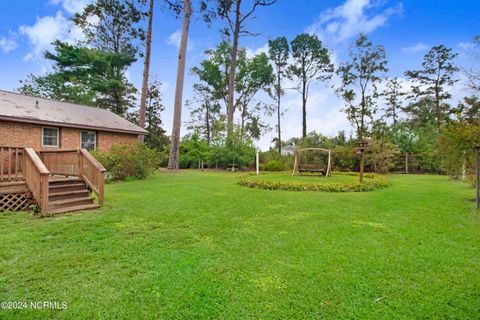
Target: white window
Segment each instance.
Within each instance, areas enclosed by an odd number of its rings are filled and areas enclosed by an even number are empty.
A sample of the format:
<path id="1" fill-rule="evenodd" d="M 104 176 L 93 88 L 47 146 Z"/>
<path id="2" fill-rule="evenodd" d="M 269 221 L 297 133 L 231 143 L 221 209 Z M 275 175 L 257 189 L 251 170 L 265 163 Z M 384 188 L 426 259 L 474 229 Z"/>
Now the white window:
<path id="1" fill-rule="evenodd" d="M 59 147 L 59 129 L 57 128 L 47 127 L 43 127 L 42 130 L 42 146 L 45 147 Z"/>
<path id="2" fill-rule="evenodd" d="M 81 131 L 81 148 L 89 150 L 95 150 L 96 148 L 96 132 L 92 131 Z"/>

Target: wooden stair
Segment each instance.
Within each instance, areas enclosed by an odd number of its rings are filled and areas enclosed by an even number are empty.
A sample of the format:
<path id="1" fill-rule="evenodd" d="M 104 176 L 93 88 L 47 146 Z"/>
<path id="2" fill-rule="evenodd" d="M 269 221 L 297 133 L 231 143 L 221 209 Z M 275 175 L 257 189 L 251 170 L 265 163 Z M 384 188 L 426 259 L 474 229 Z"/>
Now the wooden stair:
<path id="1" fill-rule="evenodd" d="M 94 202 L 94 198 L 91 196 L 86 184 L 83 180 L 77 177 L 59 178 L 52 177 L 49 182 L 49 191 L 48 214 L 54 214 L 68 212 L 96 209 L 100 207 L 100 205 Z"/>

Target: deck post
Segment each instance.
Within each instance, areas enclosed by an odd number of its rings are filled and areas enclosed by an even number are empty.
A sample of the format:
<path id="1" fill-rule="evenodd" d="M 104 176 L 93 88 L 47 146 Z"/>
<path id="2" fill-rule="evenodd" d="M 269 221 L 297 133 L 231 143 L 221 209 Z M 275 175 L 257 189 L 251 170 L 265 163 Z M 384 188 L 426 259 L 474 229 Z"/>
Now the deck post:
<path id="1" fill-rule="evenodd" d="M 99 176 L 100 177 L 99 182 L 99 203 L 102 207 L 104 203 L 104 172 L 102 171 Z"/>
<path id="2" fill-rule="evenodd" d="M 44 216 L 46 215 L 48 211 L 49 191 L 49 176 L 47 175 L 41 175 L 41 215 Z"/>

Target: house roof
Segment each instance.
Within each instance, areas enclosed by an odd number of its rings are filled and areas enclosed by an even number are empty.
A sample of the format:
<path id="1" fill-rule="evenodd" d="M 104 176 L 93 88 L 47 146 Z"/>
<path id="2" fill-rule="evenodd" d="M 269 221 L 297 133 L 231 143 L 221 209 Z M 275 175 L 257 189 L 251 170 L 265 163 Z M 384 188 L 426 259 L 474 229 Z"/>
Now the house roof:
<path id="1" fill-rule="evenodd" d="M 110 111 L 103 109 L 76 104 L 58 101 L 16 93 L 0 90 L 0 120 L 5 120 L 46 125 L 87 129 L 138 134 L 145 134 L 147 131 Z"/>

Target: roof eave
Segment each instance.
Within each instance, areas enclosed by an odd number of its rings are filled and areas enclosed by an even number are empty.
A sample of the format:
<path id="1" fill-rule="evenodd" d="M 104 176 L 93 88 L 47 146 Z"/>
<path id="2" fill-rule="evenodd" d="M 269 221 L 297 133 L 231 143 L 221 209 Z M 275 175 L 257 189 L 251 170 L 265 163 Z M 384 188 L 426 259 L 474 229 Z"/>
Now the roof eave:
<path id="1" fill-rule="evenodd" d="M 88 129 L 101 131 L 121 133 L 144 135 L 148 134 L 147 131 L 139 127 L 140 130 L 137 131 L 133 130 L 126 130 L 122 129 L 101 127 L 67 123 L 61 122 L 47 121 L 36 119 L 23 118 L 15 117 L 4 116 L 0 115 L 0 120 L 16 122 L 33 124 L 46 125 L 71 128 L 84 129 Z"/>

